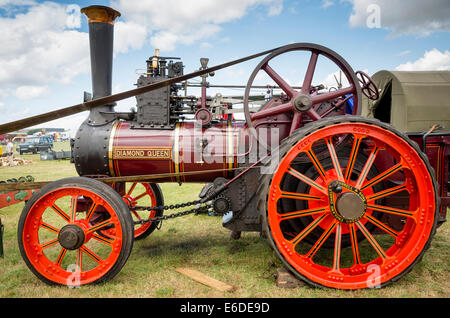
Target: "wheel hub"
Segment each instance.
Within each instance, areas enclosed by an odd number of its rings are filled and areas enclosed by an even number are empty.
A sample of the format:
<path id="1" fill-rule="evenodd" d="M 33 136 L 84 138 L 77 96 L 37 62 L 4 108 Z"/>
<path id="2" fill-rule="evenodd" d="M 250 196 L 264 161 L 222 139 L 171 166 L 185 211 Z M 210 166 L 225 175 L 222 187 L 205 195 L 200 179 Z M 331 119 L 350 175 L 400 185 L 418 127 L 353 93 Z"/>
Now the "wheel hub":
<path id="1" fill-rule="evenodd" d="M 363 201 L 356 193 L 350 192 L 346 192 L 338 196 L 336 203 L 336 209 L 338 214 L 346 220 L 350 222 L 354 222 L 362 217 L 365 211 L 365 205 Z"/>
<path id="2" fill-rule="evenodd" d="M 367 206 L 367 202 L 365 197 L 361 191 L 343 182 L 337 181 L 333 181 L 329 186 L 330 201 L 330 205 L 331 211 L 334 217 L 341 222 L 346 223 L 353 223 L 361 219 L 366 211 Z M 334 199 L 335 195 L 338 195 L 335 201 Z M 348 191 L 342 192 L 344 189 Z"/>
<path id="3" fill-rule="evenodd" d="M 307 95 L 303 94 L 298 94 L 293 100 L 293 106 L 296 111 L 301 112 L 305 112 L 309 110 L 312 106 L 312 102 L 311 98 Z"/>
<path id="4" fill-rule="evenodd" d="M 58 240 L 61 246 L 69 250 L 74 250 L 80 248 L 84 244 L 85 240 L 85 235 L 83 229 L 79 225 L 73 224 L 68 224 L 61 229 L 58 234 Z"/>

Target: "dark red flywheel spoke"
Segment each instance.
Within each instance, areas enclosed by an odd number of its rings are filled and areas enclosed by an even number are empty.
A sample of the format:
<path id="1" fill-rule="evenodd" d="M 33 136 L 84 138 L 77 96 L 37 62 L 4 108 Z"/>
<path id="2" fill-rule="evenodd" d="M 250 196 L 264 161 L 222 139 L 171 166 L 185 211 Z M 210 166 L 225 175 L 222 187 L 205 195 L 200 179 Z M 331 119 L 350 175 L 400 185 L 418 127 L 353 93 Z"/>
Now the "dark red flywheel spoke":
<path id="1" fill-rule="evenodd" d="M 302 87 L 302 93 L 305 94 L 310 94 L 310 90 L 313 78 L 315 71 L 319 53 L 315 51 L 312 51 L 309 63 L 306 72 Z"/>
<path id="2" fill-rule="evenodd" d="M 291 102 L 287 102 L 287 103 L 268 108 L 264 110 L 254 113 L 250 114 L 251 119 L 252 121 L 265 118 L 269 116 L 272 116 L 284 113 L 288 111 L 292 111 L 293 107 Z"/>
<path id="3" fill-rule="evenodd" d="M 263 65 L 261 69 L 262 69 L 268 74 L 271 79 L 275 81 L 280 88 L 291 98 L 293 98 L 297 93 L 297 91 L 292 88 L 280 75 L 276 72 L 266 63 L 267 64 Z"/>
<path id="4" fill-rule="evenodd" d="M 349 94 L 354 93 L 356 89 L 352 86 L 349 86 L 351 87 L 340 89 L 334 91 L 322 94 L 314 95 L 316 96 L 311 96 L 312 100 L 312 104 L 314 105 L 322 103 L 328 100 L 332 100 L 339 97 Z"/>
<path id="5" fill-rule="evenodd" d="M 303 117 L 301 113 L 295 112 L 294 115 L 291 126 L 289 135 L 292 135 L 293 132 L 301 126 L 302 118 Z"/>

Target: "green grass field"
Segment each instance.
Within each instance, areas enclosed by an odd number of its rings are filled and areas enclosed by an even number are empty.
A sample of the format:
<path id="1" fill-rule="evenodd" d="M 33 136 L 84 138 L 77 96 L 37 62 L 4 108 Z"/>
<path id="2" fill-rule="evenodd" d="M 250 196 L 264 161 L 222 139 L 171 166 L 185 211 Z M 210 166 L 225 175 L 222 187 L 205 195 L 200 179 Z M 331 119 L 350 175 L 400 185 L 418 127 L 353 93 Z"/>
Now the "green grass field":
<path id="1" fill-rule="evenodd" d="M 396 283 L 385 288 L 354 291 L 345 291 L 311 288 L 306 286 L 293 289 L 283 289 L 276 286 L 274 275 L 277 268 L 282 266 L 265 240 L 256 233 L 243 233 L 240 240 L 229 239 L 230 232 L 221 225 L 222 217 L 205 215 L 191 215 L 164 221 L 160 230 L 157 230 L 146 239 L 135 242 L 131 256 L 121 272 L 113 279 L 102 285 L 84 286 L 80 288 L 56 287 L 48 286 L 35 277 L 25 264 L 19 252 L 17 240 L 17 226 L 19 217 L 24 204 L 20 203 L 0 210 L 0 215 L 5 227 L 4 241 L 5 257 L 0 260 L 0 298 L 31 297 L 83 297 L 87 298 L 132 297 L 169 297 L 173 298 L 214 297 L 238 298 L 243 297 L 274 297 L 278 298 L 297 297 L 333 297 L 346 298 L 365 297 L 369 298 L 450 297 L 450 259 L 449 226 L 448 222 L 439 228 L 430 248 L 421 262 L 406 276 Z M 32 174 L 38 181 L 49 181 L 76 175 L 73 165 L 66 161 L 39 161 L 39 155 L 23 155 L 23 159 L 30 159 L 34 161 L 30 165 L 11 167 L 0 167 L 0 180 Z M 195 200 L 203 184 L 160 184 L 164 194 L 165 204 L 172 204 Z M 220 292 L 200 284 L 175 271 L 176 267 L 188 267 L 199 271 L 236 287 L 234 292 Z M 68 144 L 55 144 L 56 150 L 67 149 Z"/>

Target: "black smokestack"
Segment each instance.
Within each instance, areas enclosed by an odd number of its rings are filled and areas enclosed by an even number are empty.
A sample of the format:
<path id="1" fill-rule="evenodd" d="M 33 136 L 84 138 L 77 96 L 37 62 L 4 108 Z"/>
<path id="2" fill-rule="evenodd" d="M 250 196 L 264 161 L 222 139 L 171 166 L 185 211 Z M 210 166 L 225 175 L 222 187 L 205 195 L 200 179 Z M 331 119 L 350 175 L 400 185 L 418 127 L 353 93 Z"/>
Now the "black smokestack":
<path id="1" fill-rule="evenodd" d="M 93 5 L 80 10 L 87 16 L 89 25 L 90 52 L 91 62 L 91 67 L 93 98 L 97 98 L 111 95 L 112 91 L 112 74 L 113 52 L 114 24 L 115 19 L 120 16 L 119 12 L 109 7 Z M 106 106 L 97 108 L 92 112 L 113 111 L 113 105 Z M 92 120 L 96 119 L 94 115 Z"/>
<path id="2" fill-rule="evenodd" d="M 115 114 L 113 113 L 115 104 L 98 107 L 91 110 L 87 119 L 83 122 L 78 130 L 75 138 L 72 143 L 72 160 L 75 164 L 76 169 L 79 175 L 107 175 L 110 173 L 109 164 L 109 142 L 113 125 L 116 120 Z M 120 13 L 113 9 L 103 6 L 90 6 L 82 9 L 81 12 L 87 16 L 89 24 L 90 54 L 91 59 L 92 93 L 94 99 L 111 95 L 112 91 L 112 76 L 114 25 L 115 19 L 120 16 Z"/>

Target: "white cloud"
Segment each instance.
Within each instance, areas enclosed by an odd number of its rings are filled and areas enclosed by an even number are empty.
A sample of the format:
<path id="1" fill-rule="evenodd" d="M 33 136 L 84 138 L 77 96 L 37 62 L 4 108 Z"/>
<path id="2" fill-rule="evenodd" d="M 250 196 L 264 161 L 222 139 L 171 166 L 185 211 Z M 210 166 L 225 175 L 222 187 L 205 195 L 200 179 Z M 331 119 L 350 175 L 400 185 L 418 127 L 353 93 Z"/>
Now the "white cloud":
<path id="1" fill-rule="evenodd" d="M 394 36 L 402 34 L 413 34 L 425 36 L 435 31 L 450 31 L 450 1 L 446 0 L 436 0 L 432 1 L 416 0 L 401 1 L 399 0 L 342 0 L 353 4 L 353 11 L 349 19 L 350 25 L 354 27 L 368 27 L 368 19 L 371 19 L 370 15 L 374 13 L 373 7 L 378 5 L 380 16 L 380 27 L 387 29 L 392 30 Z"/>
<path id="2" fill-rule="evenodd" d="M 425 52 L 424 56 L 415 61 L 402 64 L 397 67 L 396 70 L 401 71 L 435 71 L 450 70 L 450 52 L 448 51 L 442 52 L 437 49 L 433 49 Z"/>
<path id="3" fill-rule="evenodd" d="M 48 94 L 49 90 L 47 86 L 19 86 L 15 91 L 15 96 L 19 99 L 23 100 L 27 99 L 31 99 L 45 96 Z"/>
<path id="4" fill-rule="evenodd" d="M 330 0 L 322 0 L 322 3 L 321 8 L 325 9 L 335 4 L 334 3 L 334 2 Z"/>
<path id="5" fill-rule="evenodd" d="M 283 0 L 277 0 L 279 1 L 275 1 L 272 5 L 269 6 L 268 12 L 268 16 L 275 16 L 280 15 L 283 9 Z"/>
<path id="6" fill-rule="evenodd" d="M 27 9 L 12 16 L 0 17 L 0 27 L 2 34 L 0 41 L 0 84 L 3 94 L 14 94 L 20 98 L 30 98 L 41 96 L 46 91 L 45 87 L 51 84 L 69 84 L 73 77 L 89 71 L 89 47 L 88 34 L 74 29 L 81 25 L 78 5 L 65 6 L 51 2 L 37 3 L 30 1 L 20 1 L 19 4 L 28 4 Z M 12 5 L 12 1 L 3 1 L 0 5 Z"/>
<path id="7" fill-rule="evenodd" d="M 110 5 L 122 13 L 122 19 L 128 21 L 132 21 L 138 25 L 146 28 L 146 34 L 150 36 L 150 43 L 154 46 L 164 51 L 174 50 L 176 46 L 182 44 L 188 45 L 199 41 L 203 41 L 208 38 L 221 31 L 220 25 L 243 17 L 251 10 L 259 6 L 266 7 L 268 16 L 279 15 L 283 9 L 283 0 L 230 0 L 226 1 L 220 0 L 116 0 Z M 135 41 L 136 45 L 142 45 L 145 38 L 141 36 Z"/>
<path id="8" fill-rule="evenodd" d="M 115 53 L 126 53 L 130 49 L 135 50 L 139 50 L 143 45 L 146 39 L 147 35 L 147 31 L 145 26 L 132 22 L 125 22 L 119 21 L 115 23 L 114 30 L 114 49 Z"/>

